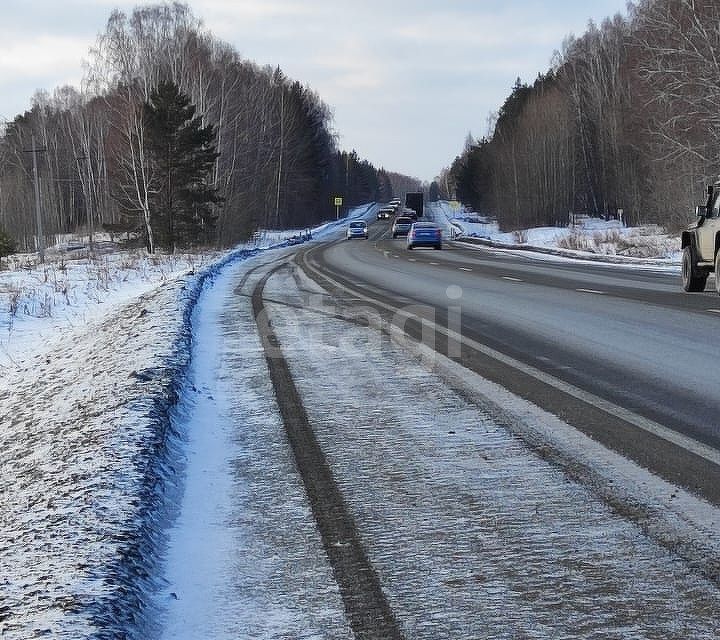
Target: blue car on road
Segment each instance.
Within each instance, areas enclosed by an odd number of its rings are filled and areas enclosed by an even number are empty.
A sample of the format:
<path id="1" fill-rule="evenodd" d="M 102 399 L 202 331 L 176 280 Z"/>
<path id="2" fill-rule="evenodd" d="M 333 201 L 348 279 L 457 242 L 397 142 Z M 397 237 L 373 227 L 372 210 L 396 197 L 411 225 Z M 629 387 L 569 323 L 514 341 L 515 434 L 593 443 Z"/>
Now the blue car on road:
<path id="1" fill-rule="evenodd" d="M 407 249 L 411 249 L 422 246 L 430 246 L 437 250 L 442 249 L 442 231 L 435 223 L 429 222 L 414 222 L 410 228 L 407 235 Z"/>

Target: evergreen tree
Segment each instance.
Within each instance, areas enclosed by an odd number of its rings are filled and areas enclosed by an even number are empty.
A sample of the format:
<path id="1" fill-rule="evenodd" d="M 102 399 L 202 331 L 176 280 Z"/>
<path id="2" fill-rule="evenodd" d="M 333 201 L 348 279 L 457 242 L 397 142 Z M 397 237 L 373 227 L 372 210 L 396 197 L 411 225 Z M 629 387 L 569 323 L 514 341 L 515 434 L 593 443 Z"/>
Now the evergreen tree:
<path id="1" fill-rule="evenodd" d="M 144 117 L 150 157 L 153 167 L 153 193 L 151 205 L 151 215 L 158 244 L 173 250 L 179 245 L 204 244 L 213 239 L 217 217 L 216 209 L 221 200 L 211 182 L 212 171 L 217 157 L 214 142 L 216 133 L 212 125 L 202 126 L 202 118 L 195 115 L 195 107 L 173 82 L 161 82 L 151 94 L 150 99 L 144 106 Z"/>
<path id="2" fill-rule="evenodd" d="M 9 235 L 0 227 L 0 260 L 5 257 L 13 253 L 16 249 L 15 243 Z"/>

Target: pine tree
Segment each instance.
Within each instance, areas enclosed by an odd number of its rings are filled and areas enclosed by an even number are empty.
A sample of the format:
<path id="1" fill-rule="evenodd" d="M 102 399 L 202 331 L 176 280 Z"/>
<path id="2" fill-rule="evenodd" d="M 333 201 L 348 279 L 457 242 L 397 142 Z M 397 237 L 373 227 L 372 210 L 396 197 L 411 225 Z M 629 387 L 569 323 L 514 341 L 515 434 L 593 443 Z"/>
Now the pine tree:
<path id="1" fill-rule="evenodd" d="M 0 227 L 0 260 L 4 257 L 9 255 L 13 253 L 16 249 L 15 243 L 9 235 Z"/>
<path id="2" fill-rule="evenodd" d="M 222 200 L 211 182 L 213 167 L 218 156 L 214 144 L 216 133 L 213 125 L 202 126 L 202 118 L 195 115 L 195 107 L 173 82 L 161 82 L 151 94 L 149 102 L 144 105 L 144 115 L 149 150 L 154 170 L 151 215 L 158 244 L 173 250 L 179 245 L 207 244 L 214 237 L 217 207 Z"/>

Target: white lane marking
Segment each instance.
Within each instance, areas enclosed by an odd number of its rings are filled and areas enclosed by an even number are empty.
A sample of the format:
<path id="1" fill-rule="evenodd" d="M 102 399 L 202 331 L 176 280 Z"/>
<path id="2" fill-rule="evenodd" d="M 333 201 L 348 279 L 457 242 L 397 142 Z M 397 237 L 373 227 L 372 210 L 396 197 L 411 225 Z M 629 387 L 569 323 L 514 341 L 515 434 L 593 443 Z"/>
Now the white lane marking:
<path id="1" fill-rule="evenodd" d="M 473 270 L 471 268 L 463 267 L 459 267 L 459 270 L 470 272 Z"/>
<path id="2" fill-rule="evenodd" d="M 520 279 L 515 277 L 507 276 L 502 276 L 502 279 L 514 282 L 522 282 L 524 281 Z"/>
<path id="3" fill-rule="evenodd" d="M 720 309 L 707 309 L 707 312 L 713 313 L 720 314 Z"/>
<path id="4" fill-rule="evenodd" d="M 412 262 L 416 262 L 418 260 L 414 258 L 408 258 L 408 260 Z"/>
<path id="5" fill-rule="evenodd" d="M 429 262 L 429 264 L 435 266 L 439 266 L 439 263 L 435 262 Z"/>
<path id="6" fill-rule="evenodd" d="M 594 294 L 600 295 L 604 295 L 606 293 L 603 291 L 595 290 L 591 289 L 579 288 L 575 291 L 580 292 Z"/>

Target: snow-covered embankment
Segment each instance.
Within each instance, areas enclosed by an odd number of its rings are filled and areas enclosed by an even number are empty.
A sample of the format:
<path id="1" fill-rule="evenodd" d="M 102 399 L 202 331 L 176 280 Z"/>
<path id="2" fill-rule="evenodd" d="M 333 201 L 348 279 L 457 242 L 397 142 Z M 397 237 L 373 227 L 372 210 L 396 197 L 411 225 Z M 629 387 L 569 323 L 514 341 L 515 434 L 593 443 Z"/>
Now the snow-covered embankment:
<path id="1" fill-rule="evenodd" d="M 55 316 L 6 318 L 3 373 L 0 383 L 0 469 L 0 514 L 0 571 L 3 598 L 0 607 L 0 634 L 5 638 L 27 638 L 50 634 L 53 638 L 116 637 L 150 623 L 143 613 L 149 592 L 155 589 L 153 577 L 164 530 L 182 456 L 182 435 L 173 430 L 169 419 L 189 357 L 189 314 L 205 280 L 217 272 L 220 262 L 196 272 L 188 263 L 174 263 L 174 270 L 165 264 L 135 286 L 117 286 L 116 295 L 109 295 L 101 312 L 93 305 L 68 304 Z M 224 261 L 239 259 L 241 252 L 226 257 Z"/>

